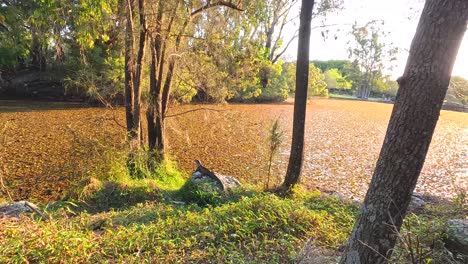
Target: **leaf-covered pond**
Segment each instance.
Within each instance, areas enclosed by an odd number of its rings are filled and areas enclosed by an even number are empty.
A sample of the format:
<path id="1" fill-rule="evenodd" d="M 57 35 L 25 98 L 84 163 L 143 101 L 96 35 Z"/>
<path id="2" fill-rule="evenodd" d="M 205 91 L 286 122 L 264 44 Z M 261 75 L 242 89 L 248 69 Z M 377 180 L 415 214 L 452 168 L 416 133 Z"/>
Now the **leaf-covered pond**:
<path id="1" fill-rule="evenodd" d="M 73 104 L 47 103 L 34 103 L 23 101 L 0 101 L 0 168 L 5 186 L 16 199 L 49 200 L 57 199 L 92 166 L 96 156 L 110 146 L 120 148 L 124 145 L 125 129 L 121 126 L 125 123 L 123 108 L 112 109 L 94 108 Z M 193 160 L 198 159 L 217 172 L 235 176 L 245 183 L 264 183 L 267 172 L 268 133 L 275 119 L 279 117 L 284 133 L 284 141 L 273 165 L 273 179 L 279 183 L 286 170 L 292 126 L 293 104 L 282 104 L 204 105 L 186 105 L 172 107 L 169 111 L 167 130 L 170 153 L 184 171 L 190 172 L 193 168 Z M 305 155 L 302 181 L 307 187 L 335 190 L 349 197 L 360 198 L 364 196 L 381 147 L 392 107 L 390 104 L 342 100 L 316 99 L 309 103 L 307 113 Z M 468 114 L 443 110 L 416 191 L 446 198 L 454 197 L 462 190 L 468 191 Z"/>

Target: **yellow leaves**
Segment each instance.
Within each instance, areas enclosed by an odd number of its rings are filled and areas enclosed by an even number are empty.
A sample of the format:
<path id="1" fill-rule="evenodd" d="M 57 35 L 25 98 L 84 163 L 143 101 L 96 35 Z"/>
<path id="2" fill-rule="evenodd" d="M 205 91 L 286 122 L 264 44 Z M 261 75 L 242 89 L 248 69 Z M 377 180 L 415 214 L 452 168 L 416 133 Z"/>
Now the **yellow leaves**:
<path id="1" fill-rule="evenodd" d="M 110 39 L 108 35 L 106 34 L 102 34 L 101 37 L 104 42 L 106 42 Z"/>

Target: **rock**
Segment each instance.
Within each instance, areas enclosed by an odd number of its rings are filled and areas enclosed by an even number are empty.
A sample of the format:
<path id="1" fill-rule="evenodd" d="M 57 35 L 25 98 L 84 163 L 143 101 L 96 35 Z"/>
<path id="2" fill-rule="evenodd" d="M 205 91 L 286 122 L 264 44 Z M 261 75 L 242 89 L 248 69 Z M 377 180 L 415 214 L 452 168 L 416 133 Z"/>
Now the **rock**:
<path id="1" fill-rule="evenodd" d="M 197 167 L 195 171 L 192 174 L 191 179 L 192 183 L 203 185 L 202 190 L 207 191 L 216 191 L 220 192 L 227 191 L 232 191 L 233 189 L 241 186 L 240 182 L 236 178 L 229 176 L 219 174 L 215 174 L 214 172 L 207 168 L 203 166 L 199 160 L 194 160 Z"/>
<path id="2" fill-rule="evenodd" d="M 454 252 L 463 254 L 468 256 L 468 219 L 454 219 L 447 222 L 448 229 L 447 227 L 447 234 L 446 245 L 448 249 Z"/>
<path id="3" fill-rule="evenodd" d="M 229 176 L 218 174 L 214 174 L 219 180 L 219 182 L 208 175 L 202 173 L 196 170 L 191 177 L 191 182 L 198 185 L 202 186 L 202 189 L 209 192 L 214 191 L 220 192 L 227 191 L 231 191 L 236 188 L 241 186 L 240 182 L 236 178 Z"/>
<path id="4" fill-rule="evenodd" d="M 236 188 L 241 186 L 241 183 L 235 178 L 231 176 L 222 175 L 220 174 L 215 175 L 220 179 L 223 185 L 223 190 L 226 191 L 231 191 Z"/>
<path id="5" fill-rule="evenodd" d="M 423 208 L 425 206 L 426 202 L 421 194 L 417 193 L 413 193 L 411 199 L 408 210 L 412 211 Z"/>
<path id="6" fill-rule="evenodd" d="M 192 174 L 191 179 L 190 178 L 191 183 L 195 184 L 202 190 L 208 192 L 222 192 L 223 190 L 223 186 L 218 182 L 211 177 L 207 175 L 201 173 L 201 172 L 196 171 Z"/>
<path id="7" fill-rule="evenodd" d="M 39 209 L 35 204 L 25 201 L 17 201 L 19 202 L 14 202 L 10 203 L 0 204 L 0 218 L 9 217 L 18 217 L 23 214 L 31 214 L 36 213 L 42 216 L 43 216 Z"/>

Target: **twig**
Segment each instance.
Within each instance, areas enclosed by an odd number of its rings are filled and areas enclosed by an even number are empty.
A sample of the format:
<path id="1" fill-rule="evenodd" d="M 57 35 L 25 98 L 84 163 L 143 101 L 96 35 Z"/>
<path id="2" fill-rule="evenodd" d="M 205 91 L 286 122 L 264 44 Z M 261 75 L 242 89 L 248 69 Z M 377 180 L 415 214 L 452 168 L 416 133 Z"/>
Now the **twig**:
<path id="1" fill-rule="evenodd" d="M 117 121 L 116 116 L 117 115 L 113 114 L 113 119 L 112 120 L 120 127 L 124 129 L 127 129 L 127 127 L 121 124 Z"/>
<path id="2" fill-rule="evenodd" d="M 362 241 L 358 239 L 358 243 L 359 242 L 363 245 L 367 247 L 379 255 L 387 261 L 389 261 L 389 259 L 384 256 L 379 252 L 373 248 Z"/>
<path id="3" fill-rule="evenodd" d="M 49 219 L 49 217 L 40 211 L 28 202 L 24 202 L 26 203 L 24 204 L 36 213 L 40 215 L 43 219 Z"/>
<path id="4" fill-rule="evenodd" d="M 183 112 L 170 115 L 167 115 L 165 116 L 166 118 L 179 116 L 182 115 L 192 112 L 203 110 L 213 111 L 218 112 L 223 112 L 227 110 L 222 110 L 207 108 L 197 108 L 199 109 L 194 109 L 186 111 Z"/>
<path id="5" fill-rule="evenodd" d="M 12 202 L 14 201 L 10 193 L 5 185 L 4 186 L 3 176 L 4 175 L 0 174 L 0 184 L 3 192 L 6 193 L 10 201 Z"/>

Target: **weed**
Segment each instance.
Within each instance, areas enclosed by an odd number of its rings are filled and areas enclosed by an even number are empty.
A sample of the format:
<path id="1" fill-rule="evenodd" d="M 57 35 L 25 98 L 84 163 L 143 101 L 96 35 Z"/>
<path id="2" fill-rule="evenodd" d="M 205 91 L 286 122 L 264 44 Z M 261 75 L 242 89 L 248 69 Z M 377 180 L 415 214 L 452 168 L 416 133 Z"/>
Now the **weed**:
<path id="1" fill-rule="evenodd" d="M 272 127 L 271 127 L 268 139 L 269 139 L 269 143 L 268 164 L 268 172 L 266 181 L 265 185 L 265 189 L 268 190 L 269 188 L 270 179 L 271 173 L 272 161 L 274 157 L 278 152 L 281 144 L 283 140 L 283 133 L 282 129 L 280 125 L 280 121 L 279 116 L 273 123 Z"/>

